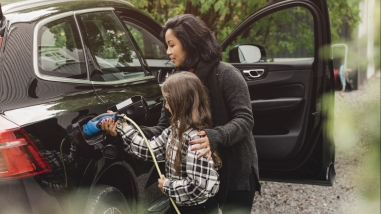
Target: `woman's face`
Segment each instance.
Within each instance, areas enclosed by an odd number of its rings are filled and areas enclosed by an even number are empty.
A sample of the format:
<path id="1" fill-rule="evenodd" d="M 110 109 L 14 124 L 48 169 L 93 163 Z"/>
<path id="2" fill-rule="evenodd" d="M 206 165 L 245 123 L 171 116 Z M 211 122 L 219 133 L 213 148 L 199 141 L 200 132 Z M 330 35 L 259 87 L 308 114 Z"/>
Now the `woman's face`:
<path id="1" fill-rule="evenodd" d="M 167 50 L 167 54 L 170 58 L 175 67 L 177 67 L 181 66 L 184 62 L 186 57 L 186 53 L 181 43 L 174 34 L 175 33 L 171 30 L 173 29 L 168 29 L 165 34 L 165 38 L 167 46 L 168 46 Z"/>

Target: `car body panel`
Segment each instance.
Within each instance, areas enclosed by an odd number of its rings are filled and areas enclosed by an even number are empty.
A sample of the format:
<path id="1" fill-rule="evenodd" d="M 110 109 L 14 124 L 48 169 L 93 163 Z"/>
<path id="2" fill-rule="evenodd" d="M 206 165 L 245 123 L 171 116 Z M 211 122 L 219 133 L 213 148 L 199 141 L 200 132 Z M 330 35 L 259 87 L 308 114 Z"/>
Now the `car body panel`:
<path id="1" fill-rule="evenodd" d="M 21 190 L 14 196 L 25 196 L 25 190 L 29 196 L 24 199 L 31 202 L 25 210 L 37 213 L 51 213 L 35 203 L 33 196 L 37 191 L 27 191 L 39 187 L 49 199 L 55 201 L 64 212 L 68 212 L 69 202 L 81 209 L 86 203 L 81 197 L 86 198 L 90 187 L 99 183 L 112 185 L 118 187 L 132 202 L 131 209 L 135 212 L 145 212 L 152 204 L 163 196 L 155 184 L 157 181 L 153 163 L 138 160 L 124 152 L 120 152 L 115 159 L 106 159 L 101 152 L 102 146 L 113 144 L 116 139 L 110 138 L 106 139 L 103 144 L 90 149 L 81 145 L 76 145 L 81 148 L 76 155 L 71 154 L 71 150 L 76 141 L 75 137 L 83 137 L 70 133 L 76 128 L 72 126 L 85 118 L 90 118 L 106 112 L 109 107 L 135 95 L 142 95 L 153 110 L 149 111 L 156 117 L 156 123 L 159 114 L 153 112 L 161 110 L 157 107 L 161 94 L 159 85 L 153 76 L 149 76 L 122 81 L 108 85 L 94 83 L 87 79 L 77 81 L 66 78 L 59 78 L 39 75 L 35 52 L 30 52 L 37 49 L 34 27 L 39 25 L 40 20 L 56 15 L 64 17 L 74 16 L 73 9 L 82 13 L 91 12 L 83 9 L 91 8 L 93 4 L 73 1 L 64 4 L 41 1 L 37 5 L 38 9 L 27 3 L 25 7 L 21 6 L 4 8 L 4 14 L 10 21 L 4 37 L 1 54 L 2 62 L 0 66 L 1 72 L 0 96 L 2 117 L 12 121 L 27 132 L 46 159 L 52 168 L 51 172 L 38 176 L 33 177 L 33 182 L 26 182 L 27 186 L 22 182 L 18 185 Z M 122 1 L 108 2 L 99 1 L 93 10 L 102 10 L 111 6 L 135 9 Z M 62 193 L 79 188 L 77 196 L 70 199 L 72 195 Z M 1 195 L 1 205 L 4 201 L 13 200 L 12 195 Z M 9 188 L 11 184 L 7 181 L 0 181 L 1 188 Z M 2 211 L 7 212 L 14 210 L 13 206 L 8 207 L 2 205 Z M 24 71 L 19 75 L 13 75 L 16 71 Z M 84 45 L 85 56 L 89 53 Z M 117 174 L 116 179 L 109 174 Z M 65 158 L 65 165 L 60 161 Z M 102 85 L 99 89 L 94 85 Z M 25 38 L 19 42 L 20 37 Z M 69 186 L 65 187 L 66 181 Z M 45 198 L 41 195 L 41 200 Z M 31 179 L 27 178 L 20 181 Z"/>

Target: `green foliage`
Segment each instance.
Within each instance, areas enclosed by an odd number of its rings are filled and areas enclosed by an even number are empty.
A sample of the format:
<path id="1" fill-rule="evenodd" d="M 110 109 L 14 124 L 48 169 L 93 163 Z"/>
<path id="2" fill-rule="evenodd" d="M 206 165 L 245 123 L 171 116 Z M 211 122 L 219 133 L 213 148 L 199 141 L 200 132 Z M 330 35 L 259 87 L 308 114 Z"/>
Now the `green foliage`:
<path id="1" fill-rule="evenodd" d="M 111 13 L 102 12 L 104 13 L 93 13 L 81 15 L 81 19 L 83 22 L 86 29 L 86 33 L 87 37 L 91 44 L 91 49 L 95 55 L 103 58 L 104 59 L 118 59 L 118 62 L 126 65 L 130 62 L 132 62 L 132 52 L 133 48 L 130 42 L 127 37 L 124 33 Z"/>
<path id="2" fill-rule="evenodd" d="M 66 38 L 65 31 L 64 27 L 57 25 L 59 26 L 55 26 L 50 29 L 50 32 L 54 34 L 55 42 L 55 46 L 59 48 L 62 48 L 66 43 Z"/>
<path id="3" fill-rule="evenodd" d="M 351 32 L 357 27 L 361 20 L 360 15 L 359 4 L 361 0 L 327 0 L 329 11 L 331 30 L 332 43 L 336 43 L 341 40 L 339 39 L 343 29 L 342 26 L 346 24 L 349 28 L 349 32 Z"/>
<path id="4" fill-rule="evenodd" d="M 307 9 L 300 7 L 295 7 L 282 10 L 264 17 L 250 26 L 231 43 L 231 47 L 226 48 L 229 50 L 232 46 L 239 44 L 257 44 L 263 46 L 267 53 L 267 58 L 270 60 L 277 57 L 284 57 L 285 55 L 289 56 L 297 51 L 302 52 L 301 56 L 306 57 L 312 57 L 314 50 L 314 36 L 313 19 L 310 13 Z M 227 53 L 224 53 L 223 60 L 227 61 Z"/>
<path id="5" fill-rule="evenodd" d="M 144 10 L 153 18 L 161 24 L 164 24 L 167 19 L 176 15 L 186 13 L 190 13 L 197 16 L 206 23 L 209 28 L 214 32 L 218 41 L 221 42 L 231 33 L 233 29 L 250 15 L 273 0 L 173 0 L 158 0 L 154 1 L 150 0 L 128 0 L 138 8 Z M 342 32 L 342 27 L 344 22 L 348 24 L 350 32 L 357 26 L 360 21 L 358 4 L 360 0 L 328 0 L 329 13 L 331 22 L 331 27 L 332 41 L 335 42 L 339 40 Z M 296 28 L 302 29 L 293 43 L 289 43 L 290 39 L 281 41 L 275 41 L 271 44 L 267 41 L 269 46 L 275 54 L 285 48 L 291 53 L 295 51 L 298 47 L 306 46 L 308 52 L 312 51 L 310 44 L 305 43 L 311 39 L 311 32 L 303 29 L 309 29 L 303 26 L 303 22 L 297 22 L 295 17 L 301 17 L 306 12 L 300 9 L 299 16 L 292 17 L 286 13 L 279 13 L 268 25 L 276 23 L 280 25 L 281 23 L 296 24 Z M 255 34 L 258 35 L 275 26 L 262 26 L 262 28 L 258 27 L 261 31 Z M 283 38 L 294 35 L 282 35 Z M 263 25 L 267 24 L 263 22 Z"/>
<path id="6" fill-rule="evenodd" d="M 176 15 L 185 13 L 189 13 L 197 16 L 207 24 L 207 25 L 214 33 L 219 42 L 222 42 L 225 37 L 240 23 L 251 14 L 260 8 L 267 4 L 267 0 L 258 0 L 254 1 L 250 0 L 245 0 L 241 1 L 235 0 L 176 0 L 172 1 L 168 0 L 159 0 L 155 1 L 149 0 L 128 0 L 138 8 L 147 12 L 150 16 L 161 24 L 164 24 L 167 19 Z"/>
<path id="7" fill-rule="evenodd" d="M 75 45 L 74 36 L 71 27 L 72 26 L 68 23 L 60 23 L 60 21 L 56 21 L 56 22 L 51 23 L 47 26 L 51 28 L 49 30 L 54 36 L 55 42 L 54 47 L 59 48 L 66 47 L 68 50 L 72 51 L 76 48 Z M 69 22 L 71 21 L 70 19 Z"/>

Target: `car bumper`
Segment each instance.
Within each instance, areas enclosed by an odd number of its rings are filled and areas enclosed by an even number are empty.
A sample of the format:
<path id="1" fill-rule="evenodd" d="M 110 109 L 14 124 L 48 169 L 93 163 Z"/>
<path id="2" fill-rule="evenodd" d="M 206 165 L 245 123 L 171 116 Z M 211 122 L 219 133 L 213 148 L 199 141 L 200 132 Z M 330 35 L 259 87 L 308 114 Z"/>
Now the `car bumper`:
<path id="1" fill-rule="evenodd" d="M 8 214 L 49 214 L 53 213 L 58 214 L 63 214 L 61 207 L 56 198 L 51 196 L 44 191 L 37 183 L 34 178 L 30 177 L 30 178 L 2 181 L 0 181 L 0 213 Z"/>

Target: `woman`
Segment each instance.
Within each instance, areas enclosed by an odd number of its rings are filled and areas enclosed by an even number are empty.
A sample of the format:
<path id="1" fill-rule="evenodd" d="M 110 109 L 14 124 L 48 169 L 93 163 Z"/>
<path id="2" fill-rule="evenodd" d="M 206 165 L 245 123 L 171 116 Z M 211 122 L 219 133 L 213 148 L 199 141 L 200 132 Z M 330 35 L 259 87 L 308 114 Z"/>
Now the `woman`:
<path id="1" fill-rule="evenodd" d="M 162 39 L 167 50 L 167 54 L 176 68 L 173 72 L 184 70 L 195 73 L 207 89 L 212 111 L 213 129 L 201 130 L 198 134 L 205 137 L 197 140 L 192 140 L 191 144 L 197 144 L 194 149 L 203 149 L 199 157 L 207 155 L 209 159 L 212 153 L 217 150 L 221 158 L 222 166 L 219 170 L 220 180 L 220 189 L 217 195 L 223 213 L 250 213 L 254 197 L 255 191 L 260 191 L 258 168 L 258 160 L 254 138 L 251 132 L 254 124 L 251 108 L 250 97 L 246 82 L 238 69 L 229 64 L 220 61 L 221 55 L 221 48 L 212 33 L 202 21 L 190 14 L 184 14 L 169 19 L 164 25 L 162 31 Z M 169 114 L 164 107 L 164 103 L 160 120 L 156 127 L 147 127 L 143 130 L 148 137 L 158 136 L 163 130 L 169 126 Z"/>

